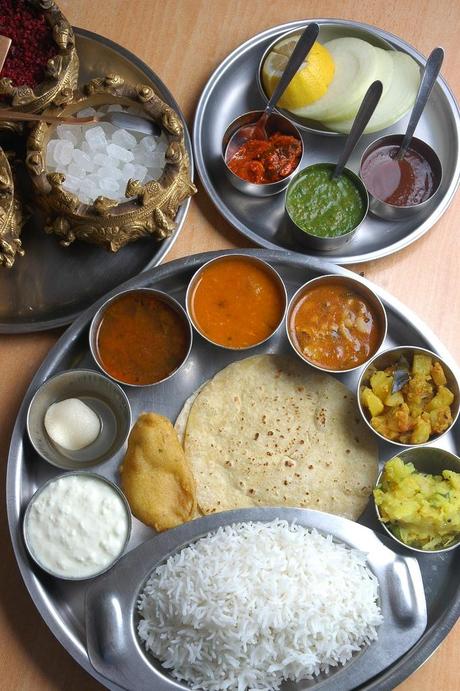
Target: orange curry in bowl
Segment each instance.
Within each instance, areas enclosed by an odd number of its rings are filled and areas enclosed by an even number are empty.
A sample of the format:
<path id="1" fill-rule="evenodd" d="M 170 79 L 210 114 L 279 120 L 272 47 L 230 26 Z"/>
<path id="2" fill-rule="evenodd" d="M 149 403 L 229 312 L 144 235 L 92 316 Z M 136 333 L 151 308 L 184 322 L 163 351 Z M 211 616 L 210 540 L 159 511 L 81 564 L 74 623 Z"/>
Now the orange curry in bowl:
<path id="1" fill-rule="evenodd" d="M 197 330 L 210 341 L 218 345 L 234 349 L 248 348 L 263 342 L 275 332 L 283 319 L 286 305 L 286 294 L 281 280 L 270 266 L 259 260 L 238 255 L 236 256 L 220 257 L 204 266 L 198 273 L 196 281 L 192 281 L 188 304 L 189 315 Z"/>
<path id="2" fill-rule="evenodd" d="M 320 368 L 334 370 L 349 370 L 362 364 L 378 351 L 382 338 L 382 331 L 380 319 L 373 308 L 365 298 L 357 292 L 342 284 L 332 281 L 308 288 L 299 298 L 292 311 L 289 326 L 289 331 L 301 355 L 307 360 Z"/>

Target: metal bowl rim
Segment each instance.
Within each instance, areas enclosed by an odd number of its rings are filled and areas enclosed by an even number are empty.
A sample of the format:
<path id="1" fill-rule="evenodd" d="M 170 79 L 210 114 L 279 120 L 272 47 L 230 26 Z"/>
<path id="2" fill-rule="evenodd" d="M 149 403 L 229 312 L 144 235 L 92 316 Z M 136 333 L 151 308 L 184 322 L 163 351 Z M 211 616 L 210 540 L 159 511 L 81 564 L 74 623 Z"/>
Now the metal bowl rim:
<path id="1" fill-rule="evenodd" d="M 286 286 L 278 271 L 270 264 L 266 261 L 258 257 L 236 252 L 230 255 L 222 254 L 209 260 L 195 271 L 188 283 L 185 296 L 185 307 L 189 320 L 199 335 L 212 345 L 221 349 L 235 352 L 239 352 L 253 349 L 265 343 L 276 334 L 282 325 L 287 313 L 289 303 Z M 228 260 L 234 257 L 238 257 L 255 264 L 263 265 L 265 269 L 278 283 L 284 298 L 284 307 L 283 312 L 278 324 L 266 338 L 252 345 L 238 348 L 224 345 L 211 340 L 198 326 L 193 317 L 191 307 L 191 297 L 197 280 L 205 268 L 216 262 Z"/>
<path id="2" fill-rule="evenodd" d="M 153 386 L 164 383 L 172 377 L 184 366 L 190 355 L 193 343 L 193 328 L 186 310 L 176 299 L 164 291 L 148 287 L 138 287 L 136 288 L 128 288 L 120 291 L 110 297 L 102 303 L 92 318 L 90 324 L 88 338 L 91 355 L 98 368 L 102 371 L 105 376 L 111 379 L 115 383 L 133 388 L 143 388 Z M 171 372 L 168 376 L 160 380 L 154 382 L 143 384 L 135 384 L 123 381 L 116 378 L 106 371 L 97 355 L 96 341 L 98 329 L 101 321 L 101 317 L 109 305 L 124 295 L 137 292 L 152 293 L 158 296 L 160 300 L 172 306 L 188 326 L 189 338 L 189 342 L 187 351 L 182 361 L 176 369 Z"/>
<path id="3" fill-rule="evenodd" d="M 33 560 L 42 570 L 55 578 L 67 581 L 79 582 L 88 580 L 97 577 L 110 570 L 118 561 L 123 555 L 129 543 L 132 530 L 132 513 L 127 499 L 120 487 L 110 480 L 103 476 L 92 471 L 78 470 L 72 470 L 49 479 L 36 490 L 30 499 L 25 510 L 22 522 L 22 536 L 28 553 Z M 128 524 L 126 537 L 121 550 L 111 562 L 101 570 L 93 574 L 79 577 L 62 575 L 52 571 L 43 565 L 34 553 L 30 546 L 28 539 L 26 525 L 29 514 L 33 504 L 43 491 L 50 485 L 59 480 L 71 476 L 83 476 L 90 477 L 104 482 L 112 488 L 122 501 L 126 514 Z"/>
<path id="4" fill-rule="evenodd" d="M 454 381 L 460 392 L 460 382 L 449 365 L 443 358 L 432 351 L 422 347 L 410 345 L 401 346 L 391 347 L 377 353 L 369 360 L 358 379 L 356 397 L 359 410 L 369 429 L 383 441 L 405 450 L 409 449 L 420 448 L 423 446 L 428 446 L 435 443 L 450 431 L 456 423 L 460 413 L 460 401 L 457 401 L 457 410 L 449 427 L 440 434 L 422 444 L 404 444 L 400 442 L 388 439 L 375 430 L 371 425 L 369 420 L 364 411 L 361 404 L 360 390 L 363 383 L 363 379 L 369 368 L 378 358 L 383 357 L 393 352 L 404 350 L 408 350 L 426 353 L 430 355 L 441 362 L 442 366 L 446 368 Z"/>
<path id="5" fill-rule="evenodd" d="M 373 498 L 373 504 L 378 520 L 389 536 L 398 543 L 405 548 L 418 553 L 428 555 L 448 552 L 453 550 L 460 545 L 460 533 L 456 542 L 447 547 L 431 550 L 424 550 L 405 543 L 394 535 L 382 518 L 378 507 L 374 497 Z M 418 445 L 403 449 L 400 453 L 387 460 L 380 471 L 375 482 L 375 489 L 380 483 L 380 481 L 387 463 L 397 457 L 403 456 L 406 452 L 424 448 L 428 448 L 434 451 L 440 451 L 455 458 L 459 465 L 459 473 L 460 471 L 460 457 L 454 453 L 445 449 L 438 447 L 432 447 L 424 445 Z"/>
<path id="6" fill-rule="evenodd" d="M 327 123 L 306 118 L 309 122 L 321 124 L 326 129 L 318 129 L 298 121 L 300 117 L 286 109 L 277 110 L 275 107 L 276 112 L 289 119 L 289 115 L 284 114 L 289 113 L 293 123 L 307 133 L 318 136 L 337 137 L 347 138 L 348 134 L 327 128 Z M 256 81 L 259 92 L 264 100 L 268 103 L 269 98 L 266 93 L 261 79 L 263 65 L 269 54 L 275 46 L 290 35 L 301 33 L 302 27 L 291 29 L 273 40 L 264 52 L 259 62 L 256 74 Z M 324 20 L 323 24 L 327 27 L 331 25 L 341 29 L 344 25 L 338 20 L 330 19 Z M 362 31 L 372 35 L 372 26 L 358 23 Z M 395 50 L 391 44 L 386 39 L 380 38 L 381 42 L 387 44 L 387 50 Z M 405 116 L 410 109 L 399 118 L 397 122 Z"/>
<path id="7" fill-rule="evenodd" d="M 73 375 L 90 375 L 102 379 L 111 386 L 115 388 L 123 401 L 127 414 L 127 430 L 122 441 L 113 452 L 112 455 L 116 454 L 123 446 L 128 436 L 132 421 L 132 412 L 128 397 L 119 384 L 115 380 L 96 370 L 85 368 L 72 368 L 55 374 L 44 381 L 35 392 L 28 406 L 26 416 L 26 426 L 28 437 L 36 453 L 44 460 L 52 466 L 68 472 L 79 472 L 76 468 L 75 471 L 67 466 L 60 465 L 43 454 L 36 444 L 35 439 L 30 430 L 30 412 L 38 396 L 51 382 L 64 376 Z M 85 462 L 85 467 L 91 467 L 96 466 L 103 462 L 96 459 L 92 461 Z"/>
<path id="8" fill-rule="evenodd" d="M 431 145 L 417 137 L 413 136 L 410 142 L 422 143 L 430 152 L 439 165 L 441 174 L 437 182 L 436 190 L 425 200 L 417 204 L 402 206 L 395 205 L 380 199 L 372 194 L 366 186 L 371 206 L 374 200 L 380 204 L 397 211 L 406 208 L 408 215 L 412 209 L 414 214 L 426 208 L 438 194 L 441 187 L 444 176 L 443 167 L 438 155 Z M 404 134 L 394 133 L 379 137 L 370 143 L 363 152 L 360 160 L 358 177 L 365 183 L 361 174 L 364 161 L 384 140 L 398 138 L 403 139 Z"/>
<path id="9" fill-rule="evenodd" d="M 357 225 L 345 233 L 339 236 L 319 236 L 303 229 L 294 221 L 287 207 L 288 196 L 290 187 L 296 182 L 296 179 L 301 177 L 306 171 L 316 167 L 325 166 L 334 169 L 337 163 L 321 162 L 311 163 L 295 173 L 289 181 L 286 189 L 284 209 L 290 220 L 298 230 L 308 237 L 313 238 L 321 243 L 321 239 L 327 242 L 329 240 L 338 240 L 343 239 L 343 244 L 347 243 L 357 231 L 368 215 L 370 203 L 370 196 L 364 181 L 353 171 L 345 166 L 341 174 L 350 178 L 356 185 L 364 202 L 365 209 L 362 217 Z M 322 251 L 328 252 L 327 245 Z"/>
<path id="10" fill-rule="evenodd" d="M 286 313 L 286 334 L 290 344 L 295 353 L 305 362 L 316 369 L 324 373 L 333 374 L 343 374 L 354 371 L 367 366 L 378 353 L 385 340 L 388 328 L 388 319 L 386 310 L 380 297 L 371 289 L 366 285 L 357 279 L 347 276 L 342 276 L 338 274 L 325 274 L 311 279 L 298 288 L 289 301 Z M 290 319 L 291 315 L 300 294 L 309 289 L 307 287 L 314 284 L 329 281 L 335 281 L 339 283 L 349 283 L 355 286 L 361 286 L 355 291 L 362 294 L 367 292 L 372 295 L 375 301 L 379 306 L 380 310 L 380 315 L 383 323 L 382 335 L 375 353 L 362 363 L 351 368 L 339 370 L 321 367 L 308 359 L 301 353 L 295 344 L 294 339 L 291 335 L 290 324 Z"/>
<path id="11" fill-rule="evenodd" d="M 239 192 L 243 192 L 240 188 L 236 186 L 234 181 L 244 182 L 247 189 L 244 193 L 255 197 L 260 190 L 264 190 L 268 191 L 265 196 L 278 193 L 285 189 L 294 175 L 298 172 L 303 158 L 305 148 L 302 136 L 295 123 L 281 113 L 275 110 L 270 114 L 280 118 L 296 131 L 297 138 L 301 144 L 301 155 L 295 169 L 287 176 L 276 181 L 268 183 L 255 183 L 246 180 L 235 174 L 229 167 L 225 156 L 228 143 L 224 151 L 224 142 L 229 131 L 242 118 L 249 115 L 259 116 L 263 114 L 264 110 L 256 110 L 252 111 L 247 111 L 234 118 L 227 126 L 222 137 L 221 146 L 221 159 L 229 175 L 229 179 Z M 255 122 L 257 121 L 257 117 L 255 117 Z M 268 192 L 274 190 L 269 194 Z"/>

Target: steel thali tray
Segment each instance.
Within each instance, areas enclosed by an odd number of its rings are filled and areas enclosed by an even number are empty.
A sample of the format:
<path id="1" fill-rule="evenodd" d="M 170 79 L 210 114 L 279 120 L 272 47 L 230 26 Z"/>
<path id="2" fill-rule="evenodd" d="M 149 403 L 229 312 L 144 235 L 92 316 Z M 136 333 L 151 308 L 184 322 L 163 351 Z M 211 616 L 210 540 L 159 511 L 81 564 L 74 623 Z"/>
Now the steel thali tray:
<path id="1" fill-rule="evenodd" d="M 450 204 L 460 181 L 459 141 L 460 137 L 460 114 L 458 105 L 446 82 L 439 77 L 416 130 L 416 136 L 427 142 L 437 153 L 443 165 L 443 178 L 436 207 L 408 219 L 389 222 L 369 214 L 350 243 L 339 251 L 322 253 L 302 248 L 292 237 L 284 209 L 284 192 L 265 198 L 254 198 L 237 191 L 225 177 L 221 157 L 221 141 L 227 125 L 243 112 L 265 108 L 266 103 L 259 92 L 256 79 L 259 63 L 265 50 L 277 38 L 314 20 L 320 25 L 319 40 L 328 40 L 339 33 L 364 38 L 374 44 L 399 50 L 409 54 L 421 65 L 425 64 L 425 58 L 404 40 L 390 33 L 366 24 L 345 20 L 311 18 L 273 27 L 253 37 L 234 50 L 217 68 L 208 80 L 198 103 L 194 124 L 193 139 L 196 166 L 203 185 L 215 206 L 231 225 L 253 242 L 262 247 L 295 251 L 302 255 L 316 256 L 331 262 L 344 265 L 377 259 L 400 250 L 418 239 L 436 223 Z M 335 162 L 343 148 L 344 138 L 303 132 L 304 154 L 301 166 L 320 161 Z M 404 133 L 408 122 L 408 115 L 390 128 L 362 137 L 347 165 L 355 172 L 359 172 L 359 161 L 366 147 L 383 134 Z"/>
<path id="2" fill-rule="evenodd" d="M 115 254 L 111 253 L 100 247 L 78 242 L 67 248 L 61 247 L 56 237 L 45 235 L 38 219 L 33 216 L 24 229 L 22 239 L 26 253 L 24 257 L 18 257 L 12 269 L 0 268 L 0 333 L 19 333 L 40 331 L 68 324 L 102 295 L 142 271 L 160 263 L 177 238 L 185 219 L 190 202 L 188 198 L 179 208 L 176 218 L 176 228 L 170 237 L 160 242 L 145 238 L 128 245 Z M 110 40 L 91 32 L 76 27 L 75 32 L 77 48 L 80 60 L 80 84 L 86 83 L 93 77 L 115 72 L 135 83 L 146 83 L 153 86 L 162 99 L 178 113 L 184 125 L 185 144 L 190 158 L 191 174 L 193 179 L 193 161 L 190 137 L 185 120 L 171 93 L 157 75 L 144 63 L 133 54 Z"/>
<path id="3" fill-rule="evenodd" d="M 52 632 L 79 664 L 108 688 L 119 689 L 118 685 L 103 679 L 91 666 L 86 649 L 84 598 L 89 583 L 67 582 L 49 577 L 32 563 L 26 552 L 21 532 L 23 512 L 34 491 L 57 472 L 35 454 L 27 437 L 26 426 L 27 409 L 33 395 L 42 382 L 57 372 L 74 367 L 95 368 L 88 348 L 88 327 L 92 317 L 105 298 L 90 308 L 69 328 L 49 354 L 37 372 L 22 403 L 13 433 L 8 461 L 7 492 L 8 518 L 12 542 L 20 570 L 33 600 Z M 377 690 L 392 689 L 425 661 L 452 628 L 460 614 L 460 583 L 458 577 L 460 565 L 460 549 L 439 555 L 417 555 L 424 586 L 428 617 L 427 628 L 417 643 L 395 663 L 359 688 Z M 213 347 L 196 334 L 190 358 L 181 370 L 164 384 L 140 389 L 126 387 L 134 419 L 144 410 L 154 410 L 174 420 L 186 399 L 204 381 L 232 361 L 263 352 L 290 352 L 285 333 L 281 331 L 260 347 L 247 352 L 237 353 Z M 438 352 L 458 375 L 458 368 L 437 338 L 420 320 L 384 291 L 370 284 L 382 299 L 387 309 L 389 326 L 385 347 L 403 344 L 419 345 Z M 222 253 L 214 252 L 185 258 L 140 274 L 112 292 L 131 287 L 154 287 L 169 293 L 183 304 L 187 285 L 194 272 L 207 260 Z M 289 296 L 304 282 L 318 275 L 332 273 L 356 276 L 345 269 L 324 262 L 315 258 L 299 257 L 285 252 L 261 250 L 246 250 L 245 252 L 265 259 L 278 270 L 285 282 Z M 123 455 L 122 450 L 115 457 L 94 469 L 111 480 L 117 481 L 117 469 Z M 152 531 L 135 519 L 129 549 L 136 547 L 152 536 Z M 456 453 L 460 452 L 460 424 L 440 440 L 439 445 Z M 370 502 L 359 522 L 381 532 Z M 337 376 L 351 390 L 355 390 L 359 372 Z M 395 455 L 393 446 L 385 442 L 379 446 L 382 463 Z M 409 553 L 392 541 L 391 550 L 403 554 Z"/>

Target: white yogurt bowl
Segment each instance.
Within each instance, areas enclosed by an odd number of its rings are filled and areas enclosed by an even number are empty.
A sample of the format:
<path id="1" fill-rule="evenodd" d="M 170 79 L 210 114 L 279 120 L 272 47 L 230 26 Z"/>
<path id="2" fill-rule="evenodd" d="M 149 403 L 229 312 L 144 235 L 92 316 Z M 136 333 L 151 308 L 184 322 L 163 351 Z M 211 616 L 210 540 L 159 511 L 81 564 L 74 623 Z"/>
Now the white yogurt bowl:
<path id="1" fill-rule="evenodd" d="M 130 538 L 132 523 L 131 513 L 127 500 L 119 487 L 102 476 L 89 472 L 77 471 L 52 478 L 36 491 L 26 509 L 23 522 L 23 533 L 25 544 L 33 560 L 48 574 L 66 580 L 82 580 L 92 578 L 106 572 L 116 563 L 125 550 Z"/>

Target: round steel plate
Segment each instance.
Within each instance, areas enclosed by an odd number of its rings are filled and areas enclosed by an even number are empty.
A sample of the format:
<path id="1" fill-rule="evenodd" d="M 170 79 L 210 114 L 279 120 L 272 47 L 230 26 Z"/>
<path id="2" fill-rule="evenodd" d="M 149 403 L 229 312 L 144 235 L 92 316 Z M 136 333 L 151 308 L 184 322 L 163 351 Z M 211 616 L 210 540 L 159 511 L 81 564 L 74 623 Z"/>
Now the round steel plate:
<path id="1" fill-rule="evenodd" d="M 142 271 L 160 263 L 177 238 L 185 219 L 190 202 L 188 198 L 180 207 L 176 217 L 176 228 L 170 237 L 160 242 L 146 238 L 126 246 L 117 253 L 113 254 L 100 247 L 78 242 L 67 248 L 60 247 L 57 237 L 45 235 L 39 215 L 34 215 L 23 230 L 22 239 L 26 255 L 18 258 L 11 270 L 0 267 L 0 333 L 19 333 L 40 331 L 68 324 L 103 294 Z M 75 28 L 76 43 L 80 60 L 80 83 L 84 84 L 94 77 L 116 72 L 133 83 L 146 83 L 153 86 L 162 99 L 178 112 L 184 125 L 185 140 L 191 163 L 191 174 L 193 178 L 193 162 L 190 138 L 184 118 L 173 96 L 155 73 L 132 53 L 109 40 L 89 31 Z"/>
<path id="2" fill-rule="evenodd" d="M 218 67 L 209 79 L 198 104 L 194 125 L 193 138 L 196 166 L 203 184 L 211 199 L 226 220 L 250 240 L 262 247 L 294 251 L 303 256 L 316 256 L 337 264 L 349 264 L 373 260 L 398 251 L 418 239 L 438 221 L 451 202 L 460 180 L 459 138 L 460 132 L 460 112 L 454 97 L 443 79 L 439 77 L 417 128 L 416 136 L 428 143 L 437 153 L 443 166 L 443 179 L 436 207 L 406 220 L 388 222 L 369 215 L 351 242 L 340 251 L 322 253 L 302 248 L 293 239 L 284 209 L 284 192 L 265 199 L 256 199 L 237 191 L 225 178 L 220 157 L 221 141 L 227 125 L 239 115 L 247 111 L 263 109 L 266 104 L 257 88 L 256 77 L 260 59 L 271 42 L 288 31 L 306 26 L 307 21 L 298 21 L 274 27 L 255 36 L 232 52 Z M 423 56 L 402 39 L 369 25 L 345 20 L 314 19 L 322 28 L 333 22 L 342 26 L 344 35 L 349 31 L 358 31 L 372 42 L 383 39 L 396 49 L 409 54 L 422 66 L 425 62 Z M 318 135 L 303 132 L 304 152 L 302 167 L 314 162 L 336 162 L 344 144 L 344 138 Z M 382 134 L 400 133 L 405 131 L 408 120 L 408 115 L 393 126 L 379 133 L 363 136 L 347 164 L 354 172 L 358 172 L 361 155 L 367 146 Z"/>
<path id="3" fill-rule="evenodd" d="M 34 393 L 43 382 L 57 372 L 72 368 L 96 368 L 89 351 L 88 328 L 92 317 L 109 294 L 90 307 L 65 333 L 50 352 L 33 379 L 19 411 L 12 437 L 8 462 L 7 487 L 7 504 L 10 533 L 17 561 L 26 585 L 37 608 L 55 636 L 82 667 L 110 689 L 121 688 L 100 677 L 91 666 L 87 655 L 84 610 L 85 585 L 51 578 L 34 565 L 28 556 L 22 537 L 22 518 L 26 505 L 36 489 L 59 472 L 35 454 L 27 437 L 26 420 L 28 406 Z M 394 664 L 362 688 L 376 691 L 391 690 L 427 659 L 451 629 L 460 614 L 460 549 L 438 555 L 417 555 L 424 584 L 429 626 L 416 644 Z M 196 334 L 192 350 L 186 365 L 171 379 L 155 387 L 124 387 L 129 398 L 134 420 L 144 410 L 154 410 L 174 420 L 187 397 L 205 381 L 232 361 L 246 357 L 247 353 L 216 348 Z M 382 348 L 405 344 L 424 347 L 439 353 L 458 377 L 459 370 L 446 350 L 428 327 L 387 293 L 363 278 L 364 283 L 377 292 L 386 307 L 388 316 L 388 333 Z M 211 252 L 181 259 L 140 274 L 112 292 L 135 287 L 153 287 L 167 292 L 183 305 L 188 284 L 194 272 L 206 262 L 223 252 Z M 296 256 L 285 252 L 262 250 L 245 250 L 247 254 L 259 257 L 272 264 L 284 280 L 289 298 L 306 281 L 320 275 L 333 273 L 357 277 L 349 271 L 314 258 Z M 250 353 L 291 351 L 284 331 L 280 329 L 274 337 Z M 112 481 L 118 482 L 118 467 L 124 453 L 121 449 L 113 458 L 97 467 L 97 471 Z M 129 548 L 134 548 L 152 536 L 151 529 L 134 519 Z M 460 427 L 459 423 L 439 441 L 439 446 L 460 454 Z M 359 522 L 382 533 L 371 501 Z M 336 375 L 353 392 L 356 388 L 359 375 L 359 371 Z M 390 443 L 380 443 L 380 460 L 384 462 L 396 454 Z M 394 542 L 391 547 L 396 553 L 401 548 Z M 243 250 L 235 250 L 230 253 L 237 254 Z"/>

